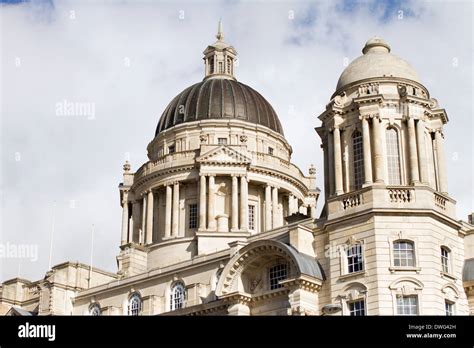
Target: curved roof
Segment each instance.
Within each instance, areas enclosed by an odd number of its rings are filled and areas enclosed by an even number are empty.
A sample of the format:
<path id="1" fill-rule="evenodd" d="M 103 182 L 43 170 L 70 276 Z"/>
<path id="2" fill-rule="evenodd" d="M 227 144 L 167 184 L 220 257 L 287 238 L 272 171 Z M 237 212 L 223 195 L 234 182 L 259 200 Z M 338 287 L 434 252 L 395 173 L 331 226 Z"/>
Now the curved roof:
<path id="1" fill-rule="evenodd" d="M 391 53 L 390 46 L 381 38 L 375 37 L 367 41 L 362 51 L 364 54 L 350 63 L 342 73 L 337 84 L 336 90 L 358 81 L 370 78 L 385 77 L 397 77 L 412 80 L 416 82 L 421 83 L 416 72 L 407 61 Z"/>
<path id="2" fill-rule="evenodd" d="M 208 78 L 187 88 L 176 96 L 169 104 L 163 113 L 156 129 L 155 137 L 161 132 L 174 126 L 183 123 L 209 119 L 236 119 L 264 126 L 283 135 L 283 130 L 279 118 L 270 103 L 256 91 L 250 87 L 233 79 L 221 78 Z"/>
<path id="3" fill-rule="evenodd" d="M 280 246 L 288 251 L 294 258 L 301 274 L 305 274 L 321 280 L 325 279 L 324 273 L 320 265 L 316 259 L 308 255 L 300 253 L 293 247 L 283 243 L 277 242 Z"/>
<path id="4" fill-rule="evenodd" d="M 463 281 L 474 281 L 474 258 L 473 258 L 465 260 L 465 261 L 463 269 Z"/>

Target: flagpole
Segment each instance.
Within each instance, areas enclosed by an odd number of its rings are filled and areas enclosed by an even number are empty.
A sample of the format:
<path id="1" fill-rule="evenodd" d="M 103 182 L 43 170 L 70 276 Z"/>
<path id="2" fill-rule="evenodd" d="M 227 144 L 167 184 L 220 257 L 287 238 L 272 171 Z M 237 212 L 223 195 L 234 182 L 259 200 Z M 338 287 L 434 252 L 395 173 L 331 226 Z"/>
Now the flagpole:
<path id="1" fill-rule="evenodd" d="M 94 238 L 94 224 L 92 225 L 91 234 L 91 252 L 90 259 L 89 276 L 89 289 L 91 286 L 92 268 L 93 260 L 93 256 Z"/>
<path id="2" fill-rule="evenodd" d="M 55 229 L 55 223 L 56 205 L 56 201 L 54 201 L 53 204 L 53 215 L 51 232 L 50 237 L 50 243 L 49 262 L 48 271 L 51 269 L 52 263 L 53 242 L 53 241 Z"/>

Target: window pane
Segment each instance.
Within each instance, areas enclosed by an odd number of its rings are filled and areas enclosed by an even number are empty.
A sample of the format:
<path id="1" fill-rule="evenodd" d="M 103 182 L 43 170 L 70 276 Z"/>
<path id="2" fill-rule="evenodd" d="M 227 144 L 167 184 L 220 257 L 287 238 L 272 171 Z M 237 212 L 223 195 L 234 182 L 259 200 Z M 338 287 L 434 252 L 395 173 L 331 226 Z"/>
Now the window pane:
<path id="1" fill-rule="evenodd" d="M 282 287 L 282 285 L 278 281 L 286 279 L 288 275 L 287 272 L 287 265 L 285 264 L 279 264 L 270 268 L 269 273 L 270 289 L 272 290 L 277 289 Z"/>
<path id="2" fill-rule="evenodd" d="M 253 205 L 249 205 L 248 208 L 249 229 L 251 230 L 255 230 L 255 206 Z"/>
<path id="3" fill-rule="evenodd" d="M 349 303 L 349 307 L 350 315 L 353 316 L 365 316 L 365 301 L 363 300 L 358 300 L 360 301 L 351 302 Z"/>
<path id="4" fill-rule="evenodd" d="M 441 257 L 442 271 L 446 273 L 449 273 L 449 252 L 446 248 L 442 247 L 441 250 Z"/>
<path id="5" fill-rule="evenodd" d="M 447 301 L 445 301 L 445 308 L 446 314 L 447 316 L 451 316 L 454 315 L 454 303 Z"/>
<path id="6" fill-rule="evenodd" d="M 361 244 L 357 244 L 350 247 L 349 248 L 347 252 L 348 269 L 348 273 L 358 272 L 363 270 L 363 263 L 362 246 Z"/>
<path id="7" fill-rule="evenodd" d="M 401 185 L 400 163 L 399 144 L 398 135 L 396 130 L 392 128 L 386 130 L 386 143 L 387 151 L 386 158 L 387 156 L 388 179 L 388 185 Z"/>
<path id="8" fill-rule="evenodd" d="M 135 294 L 131 296 L 129 302 L 129 315 L 134 316 L 138 316 L 141 310 L 141 299 L 138 294 Z"/>
<path id="9" fill-rule="evenodd" d="M 394 242 L 394 266 L 403 266 L 401 267 L 407 266 L 412 267 L 415 265 L 414 254 L 414 248 L 412 243 L 408 242 Z"/>
<path id="10" fill-rule="evenodd" d="M 194 229 L 198 227 L 198 213 L 197 204 L 190 204 L 189 207 L 189 227 L 190 229 Z"/>
<path id="11" fill-rule="evenodd" d="M 185 297 L 185 288 L 183 283 L 179 282 L 172 287 L 171 292 L 171 310 L 174 310 L 179 309 L 184 307 Z"/>
<path id="12" fill-rule="evenodd" d="M 226 145 L 227 143 L 227 138 L 218 138 L 218 144 L 221 145 Z"/>
<path id="13" fill-rule="evenodd" d="M 353 140 L 353 155 L 354 177 L 354 181 L 355 189 L 361 188 L 364 182 L 364 161 L 363 154 L 362 135 L 359 131 L 355 131 L 352 136 Z"/>
<path id="14" fill-rule="evenodd" d="M 402 315 L 418 315 L 418 307 L 417 296 L 400 296 L 398 297 L 397 298 L 397 314 Z"/>

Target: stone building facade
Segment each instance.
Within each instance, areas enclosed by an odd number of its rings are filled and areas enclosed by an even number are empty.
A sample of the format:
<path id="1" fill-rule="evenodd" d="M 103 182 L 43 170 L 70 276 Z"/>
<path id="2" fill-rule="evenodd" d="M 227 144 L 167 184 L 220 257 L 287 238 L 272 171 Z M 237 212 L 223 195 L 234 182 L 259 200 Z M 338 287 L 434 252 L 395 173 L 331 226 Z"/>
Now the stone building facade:
<path id="1" fill-rule="evenodd" d="M 123 209 L 120 252 L 117 258 L 118 272 L 110 273 L 78 263 L 67 262 L 53 267 L 42 280 L 33 282 L 17 278 L 3 282 L 0 295 L 0 310 L 11 315 L 158 315 L 466 315 L 474 313 L 474 225 L 455 219 L 455 202 L 449 195 L 445 165 L 443 129 L 449 118 L 406 61 L 392 54 L 390 46 L 378 37 L 366 42 L 363 53 L 344 70 L 316 130 L 321 139 L 324 156 L 324 192 L 322 214 L 316 217 L 316 205 L 320 192 L 316 185 L 316 169 L 311 167 L 307 176 L 291 162 L 292 148 L 287 141 L 275 110 L 258 92 L 237 80 L 234 75 L 235 49 L 225 42 L 220 25 L 216 42 L 204 50 L 205 77 L 176 96 L 165 109 L 147 150 L 149 160 L 133 173 L 129 162 L 124 165 L 124 177 L 120 187 L 120 203 Z"/>

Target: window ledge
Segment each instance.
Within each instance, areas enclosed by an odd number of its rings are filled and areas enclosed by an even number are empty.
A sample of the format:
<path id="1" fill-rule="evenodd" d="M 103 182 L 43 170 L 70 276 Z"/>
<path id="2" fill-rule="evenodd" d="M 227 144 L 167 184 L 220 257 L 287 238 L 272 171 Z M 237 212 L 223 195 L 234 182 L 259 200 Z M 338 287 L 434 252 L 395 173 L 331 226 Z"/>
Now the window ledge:
<path id="1" fill-rule="evenodd" d="M 393 266 L 388 268 L 391 273 L 400 272 L 413 272 L 420 273 L 421 271 L 421 267 L 405 266 Z"/>
<path id="2" fill-rule="evenodd" d="M 449 273 L 445 272 L 441 271 L 443 272 L 440 272 L 442 278 L 445 278 L 455 281 L 458 279 L 455 276 Z"/>
<path id="3" fill-rule="evenodd" d="M 360 271 L 349 273 L 344 274 L 339 277 L 340 280 L 345 280 L 354 277 L 366 275 L 366 271 L 365 270 L 361 270 L 363 271 Z"/>

